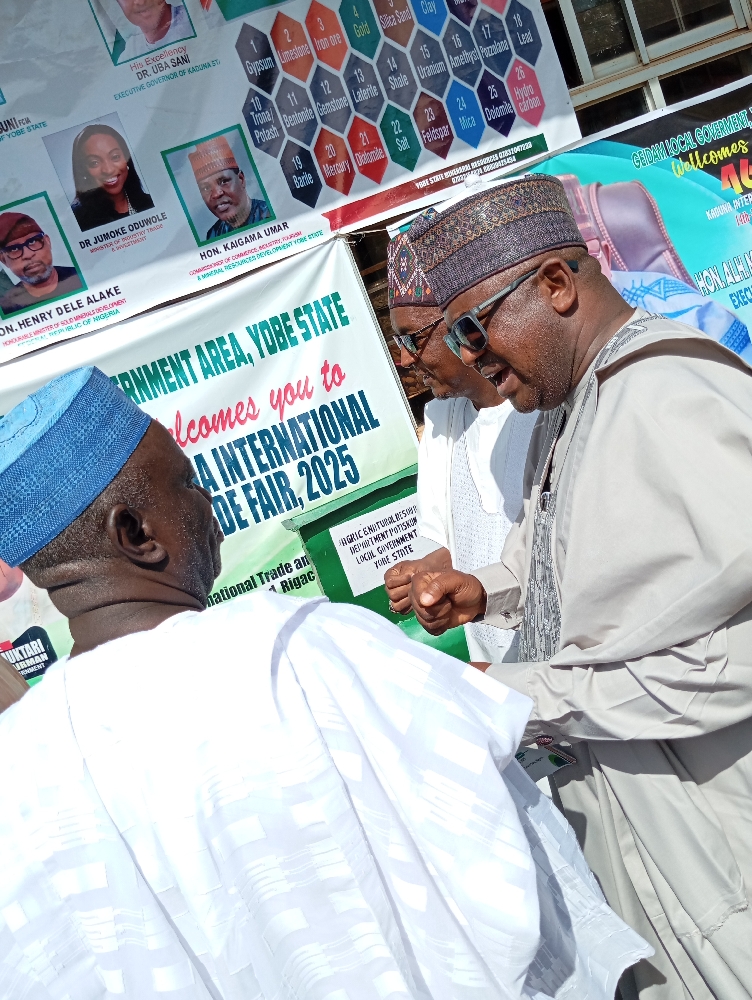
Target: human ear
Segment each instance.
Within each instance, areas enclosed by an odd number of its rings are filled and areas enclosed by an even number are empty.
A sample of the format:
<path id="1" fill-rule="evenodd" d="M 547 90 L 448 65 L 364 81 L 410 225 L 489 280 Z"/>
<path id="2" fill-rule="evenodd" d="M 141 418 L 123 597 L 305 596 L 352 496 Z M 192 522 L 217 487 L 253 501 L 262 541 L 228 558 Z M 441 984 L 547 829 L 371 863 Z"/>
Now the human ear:
<path id="1" fill-rule="evenodd" d="M 116 553 L 139 565 L 150 567 L 156 567 L 168 560 L 168 553 L 164 546 L 152 535 L 141 511 L 120 503 L 110 510 L 106 523 L 107 534 Z"/>
<path id="2" fill-rule="evenodd" d="M 560 315 L 564 315 L 576 304 L 578 297 L 577 287 L 572 272 L 564 262 L 556 257 L 544 262 L 541 266 L 538 273 L 538 283 L 541 294 L 548 298 L 553 309 Z"/>

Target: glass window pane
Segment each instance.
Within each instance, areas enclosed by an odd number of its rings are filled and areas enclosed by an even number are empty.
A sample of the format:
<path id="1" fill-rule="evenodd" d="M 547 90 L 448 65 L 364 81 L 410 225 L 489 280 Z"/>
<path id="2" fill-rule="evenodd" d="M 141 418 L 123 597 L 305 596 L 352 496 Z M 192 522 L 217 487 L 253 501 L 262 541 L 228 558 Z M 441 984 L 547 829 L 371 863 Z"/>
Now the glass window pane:
<path id="1" fill-rule="evenodd" d="M 660 81 L 666 104 L 671 105 L 697 96 L 752 74 L 752 53 L 748 49 L 701 65 L 695 66 Z"/>
<path id="2" fill-rule="evenodd" d="M 732 10 L 728 0 L 634 0 L 635 11 L 643 34 L 645 44 L 648 45 L 710 23 L 732 14 Z"/>
<path id="3" fill-rule="evenodd" d="M 568 88 L 572 88 L 581 85 L 583 81 L 574 56 L 562 13 L 557 0 L 549 0 L 543 3 L 543 10 Z"/>
<path id="4" fill-rule="evenodd" d="M 573 6 L 586 48 L 592 64 L 596 64 L 607 61 L 634 51 L 633 45 L 624 13 L 619 0 L 573 0 Z"/>
<path id="5" fill-rule="evenodd" d="M 647 104 L 643 88 L 633 90 L 582 109 L 577 109 L 576 114 L 580 127 L 583 136 L 590 135 L 612 126 L 623 123 L 648 111 Z"/>

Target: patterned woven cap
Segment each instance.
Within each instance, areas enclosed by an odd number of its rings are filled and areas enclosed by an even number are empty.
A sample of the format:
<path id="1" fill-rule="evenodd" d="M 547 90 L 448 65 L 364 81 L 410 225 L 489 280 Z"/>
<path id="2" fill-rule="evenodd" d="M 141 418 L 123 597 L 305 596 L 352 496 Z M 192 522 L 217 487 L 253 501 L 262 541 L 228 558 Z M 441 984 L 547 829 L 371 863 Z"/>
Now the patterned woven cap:
<path id="1" fill-rule="evenodd" d="M 406 231 L 400 232 L 388 245 L 388 304 L 390 309 L 399 306 L 436 306 L 437 302 L 418 263 Z"/>
<path id="2" fill-rule="evenodd" d="M 238 164 L 232 149 L 227 139 L 221 135 L 197 145 L 194 152 L 188 154 L 188 158 L 191 164 L 196 179 L 199 183 L 213 174 L 224 170 L 238 168 Z"/>
<path id="3" fill-rule="evenodd" d="M 414 220 L 407 235 L 441 309 L 462 292 L 488 277 L 547 251 L 572 246 L 586 246 L 575 221 L 562 184 L 557 178 L 536 174 L 500 184 L 456 202 L 444 210 L 423 213 Z"/>
<path id="4" fill-rule="evenodd" d="M 59 376 L 25 399 L 0 420 L 0 559 L 11 566 L 17 566 L 40 550 L 77 518 L 115 478 L 144 436 L 151 419 L 97 368 L 87 366 Z"/>

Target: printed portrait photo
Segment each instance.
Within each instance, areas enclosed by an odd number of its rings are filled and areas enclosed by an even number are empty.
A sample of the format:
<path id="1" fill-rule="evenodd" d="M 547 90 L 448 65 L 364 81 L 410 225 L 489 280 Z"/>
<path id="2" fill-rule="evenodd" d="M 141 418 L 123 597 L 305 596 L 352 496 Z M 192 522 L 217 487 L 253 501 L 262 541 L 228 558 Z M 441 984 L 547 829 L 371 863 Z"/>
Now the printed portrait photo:
<path id="1" fill-rule="evenodd" d="M 227 130 L 163 152 L 162 156 L 198 244 L 202 245 L 234 232 L 251 228 L 275 218 L 271 204 L 267 197 L 240 126 L 234 126 Z"/>
<path id="2" fill-rule="evenodd" d="M 46 136 L 43 140 L 80 228 L 84 231 L 109 224 L 154 208 L 154 203 L 145 186 L 117 114 L 112 113 L 99 119 Z"/>
<path id="3" fill-rule="evenodd" d="M 0 315 L 4 319 L 41 307 L 50 302 L 84 290 L 86 285 L 47 194 L 43 192 L 0 207 Z"/>
<path id="4" fill-rule="evenodd" d="M 89 4 L 99 27 L 102 37 L 114 64 L 123 64 L 174 43 L 195 37 L 196 33 L 190 16 L 184 4 L 177 0 L 89 0 Z"/>

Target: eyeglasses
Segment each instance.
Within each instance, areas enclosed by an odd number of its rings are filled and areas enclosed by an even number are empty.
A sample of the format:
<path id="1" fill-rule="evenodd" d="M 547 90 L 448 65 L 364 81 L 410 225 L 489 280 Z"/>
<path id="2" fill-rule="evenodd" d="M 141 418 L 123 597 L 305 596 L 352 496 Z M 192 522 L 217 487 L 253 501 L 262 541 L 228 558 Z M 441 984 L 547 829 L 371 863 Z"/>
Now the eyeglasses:
<path id="1" fill-rule="evenodd" d="M 36 251 L 40 250 L 44 247 L 45 233 L 40 233 L 29 237 L 25 242 L 12 244 L 0 248 L 0 251 L 11 259 L 18 259 L 22 257 L 25 249 Z"/>
<path id="2" fill-rule="evenodd" d="M 410 334 L 400 334 L 394 333 L 393 338 L 396 344 L 404 349 L 409 354 L 417 358 L 425 347 L 430 335 L 424 337 L 424 342 L 418 346 L 416 339 L 427 333 L 425 331 L 433 331 L 438 325 L 444 321 L 442 316 L 440 318 Z"/>
<path id="3" fill-rule="evenodd" d="M 489 338 L 488 332 L 478 317 L 495 305 L 496 307 L 525 281 L 529 278 L 538 273 L 539 268 L 535 268 L 518 277 L 507 286 L 488 299 L 458 317 L 453 323 L 451 329 L 444 337 L 445 343 L 456 356 L 461 357 L 461 348 L 464 347 L 474 352 L 484 351 L 488 344 Z M 567 264 L 573 272 L 577 272 L 579 268 L 578 260 L 566 260 Z"/>

